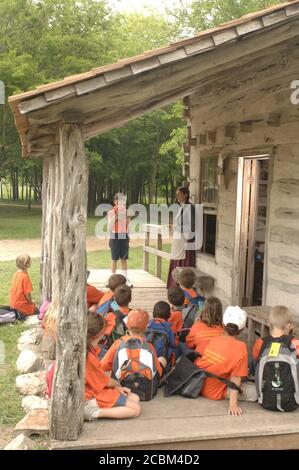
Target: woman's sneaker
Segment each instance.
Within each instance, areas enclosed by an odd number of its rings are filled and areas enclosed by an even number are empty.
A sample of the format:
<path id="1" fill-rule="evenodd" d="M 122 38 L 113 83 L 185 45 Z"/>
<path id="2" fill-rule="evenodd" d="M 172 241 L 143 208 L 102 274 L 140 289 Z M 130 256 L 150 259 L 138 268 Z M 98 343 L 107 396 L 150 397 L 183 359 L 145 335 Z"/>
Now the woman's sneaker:
<path id="1" fill-rule="evenodd" d="M 100 413 L 100 409 L 95 398 L 92 399 L 84 402 L 84 420 L 87 421 L 91 421 L 98 418 Z"/>

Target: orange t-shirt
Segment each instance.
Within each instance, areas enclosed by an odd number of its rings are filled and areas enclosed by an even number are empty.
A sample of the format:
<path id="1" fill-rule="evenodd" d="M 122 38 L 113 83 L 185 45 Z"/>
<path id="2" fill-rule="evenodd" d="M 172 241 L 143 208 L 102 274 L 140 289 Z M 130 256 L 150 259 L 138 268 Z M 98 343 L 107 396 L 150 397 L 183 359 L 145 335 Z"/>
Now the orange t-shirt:
<path id="1" fill-rule="evenodd" d="M 263 344 L 263 338 L 258 338 L 255 342 L 253 348 L 252 355 L 253 359 L 257 360 L 260 354 L 261 349 Z M 294 337 L 291 341 L 292 344 L 296 350 L 297 357 L 299 358 L 299 340 L 295 338 Z"/>
<path id="2" fill-rule="evenodd" d="M 104 293 L 103 294 L 103 295 L 100 299 L 98 303 L 98 306 L 102 305 L 107 301 L 112 299 L 114 295 L 114 293 L 110 290 L 108 291 Z"/>
<path id="3" fill-rule="evenodd" d="M 224 330 L 223 326 L 217 325 L 213 326 L 209 326 L 201 321 L 196 321 L 191 328 L 189 333 L 186 338 L 186 344 L 188 348 L 193 348 L 202 355 L 204 350 L 211 340 L 214 338 L 224 334 Z"/>
<path id="4" fill-rule="evenodd" d="M 232 377 L 246 377 L 248 372 L 248 356 L 246 344 L 232 337 L 225 334 L 212 339 L 204 351 L 202 357 L 197 359 L 195 363 L 198 367 L 226 379 L 230 379 Z M 214 378 L 206 378 L 201 394 L 201 395 L 212 400 L 220 400 L 226 397 L 227 386 L 220 381 Z"/>
<path id="5" fill-rule="evenodd" d="M 112 333 L 116 325 L 115 316 L 116 315 L 112 312 L 109 312 L 105 318 L 106 325 L 105 330 L 105 334 L 106 336 L 110 336 Z M 127 316 L 130 310 L 129 307 L 119 307 L 119 311 L 123 314 Z"/>
<path id="6" fill-rule="evenodd" d="M 188 293 L 191 297 L 192 298 L 194 298 L 198 296 L 199 295 L 197 291 L 193 288 L 183 288 L 182 286 L 183 291 Z M 190 300 L 185 296 L 184 303 L 184 305 L 188 305 L 190 304 Z"/>
<path id="7" fill-rule="evenodd" d="M 180 310 L 176 310 L 175 307 L 173 307 L 169 321 L 172 330 L 175 335 L 183 328 L 183 320 L 182 311 Z"/>
<path id="8" fill-rule="evenodd" d="M 12 282 L 10 292 L 10 307 L 18 310 L 23 314 L 28 316 L 34 314 L 36 307 L 34 303 L 29 303 L 25 296 L 32 293 L 32 285 L 31 281 L 27 272 L 17 271 L 12 278 Z"/>
<path id="9" fill-rule="evenodd" d="M 104 292 L 99 290 L 93 286 L 88 284 L 87 285 L 87 305 L 89 309 L 92 305 L 97 305 L 100 301 L 103 296 L 104 296 Z"/>
<path id="10" fill-rule="evenodd" d="M 93 398 L 97 400 L 99 407 L 106 408 L 112 408 L 120 397 L 120 392 L 114 388 L 111 388 L 107 386 L 111 379 L 105 374 L 103 370 L 100 362 L 97 356 L 98 350 L 93 348 L 87 352 L 86 363 L 85 390 L 85 400 L 89 400 Z"/>
<path id="11" fill-rule="evenodd" d="M 126 208 L 127 207 L 119 205 L 121 206 L 114 206 L 108 213 L 108 224 L 111 228 L 112 233 L 128 233 L 127 212 Z"/>
<path id="12" fill-rule="evenodd" d="M 105 355 L 101 360 L 101 364 L 104 371 L 112 371 L 113 367 L 113 364 L 116 352 L 122 340 L 127 341 L 133 336 L 127 335 L 126 335 L 122 337 L 122 338 L 115 341 Z M 154 348 L 151 343 L 147 342 L 148 343 L 153 354 L 154 361 L 156 369 L 160 377 L 162 376 L 163 372 L 160 362 L 158 360 L 155 349 Z M 139 356 L 138 350 L 136 350 L 136 360 L 137 358 L 138 360 Z M 140 339 L 144 341 L 144 337 L 137 337 Z M 132 358 L 134 358 L 134 350 L 133 353 Z"/>

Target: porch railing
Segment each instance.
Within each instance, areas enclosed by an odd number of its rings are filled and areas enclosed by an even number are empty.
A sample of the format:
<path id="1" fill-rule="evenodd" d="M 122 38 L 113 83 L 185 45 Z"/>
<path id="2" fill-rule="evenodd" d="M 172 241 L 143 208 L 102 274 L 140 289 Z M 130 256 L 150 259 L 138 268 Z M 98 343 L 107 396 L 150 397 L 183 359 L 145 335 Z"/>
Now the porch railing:
<path id="1" fill-rule="evenodd" d="M 162 259 L 170 260 L 170 254 L 166 252 L 162 251 L 163 245 L 163 240 L 162 235 L 166 226 L 149 224 L 145 224 L 144 227 L 145 236 L 143 248 L 143 270 L 149 272 L 149 255 L 152 254 L 156 256 L 155 274 L 160 280 L 162 277 Z M 156 248 L 149 246 L 151 238 L 156 239 Z"/>

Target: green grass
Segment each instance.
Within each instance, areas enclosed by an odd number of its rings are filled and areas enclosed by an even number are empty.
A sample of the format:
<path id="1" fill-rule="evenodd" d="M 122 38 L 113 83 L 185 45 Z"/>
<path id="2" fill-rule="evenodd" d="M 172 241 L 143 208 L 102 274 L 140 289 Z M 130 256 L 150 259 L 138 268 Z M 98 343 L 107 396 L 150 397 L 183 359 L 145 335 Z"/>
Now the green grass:
<path id="1" fill-rule="evenodd" d="M 4 365 L 0 365 L 0 425 L 14 425 L 22 418 L 23 414 L 21 406 L 21 397 L 17 392 L 15 388 L 15 379 L 18 374 L 15 367 L 16 362 L 19 352 L 16 347 L 17 341 L 21 333 L 25 328 L 23 324 L 0 326 L 0 339 L 4 344 L 6 357 Z M 5 305 L 9 303 L 9 290 L 11 279 L 16 269 L 14 260 L 13 261 L 0 262 L 0 303 Z M 110 250 L 104 250 L 99 252 L 88 253 L 87 258 L 88 267 L 94 269 L 100 269 L 109 268 L 111 260 Z M 40 259 L 34 257 L 29 273 L 33 286 L 33 299 L 39 305 Z M 143 269 L 143 251 L 142 247 L 130 248 L 129 268 L 136 269 Z M 167 260 L 162 260 L 162 279 L 166 281 L 169 264 Z M 155 271 L 155 257 L 150 255 L 149 269 L 153 275 Z M 162 250 L 170 252 L 170 245 L 164 245 Z"/>
<path id="2" fill-rule="evenodd" d="M 28 211 L 27 206 L 17 203 L 14 204 L 1 201 L 0 204 L 0 218 L 1 222 L 0 229 L 0 239 L 27 239 L 40 238 L 41 234 L 41 228 L 42 212 L 40 207 L 32 207 L 31 211 Z M 93 216 L 89 216 L 87 222 L 87 235 L 90 236 L 95 235 L 95 227 L 100 218 Z"/>

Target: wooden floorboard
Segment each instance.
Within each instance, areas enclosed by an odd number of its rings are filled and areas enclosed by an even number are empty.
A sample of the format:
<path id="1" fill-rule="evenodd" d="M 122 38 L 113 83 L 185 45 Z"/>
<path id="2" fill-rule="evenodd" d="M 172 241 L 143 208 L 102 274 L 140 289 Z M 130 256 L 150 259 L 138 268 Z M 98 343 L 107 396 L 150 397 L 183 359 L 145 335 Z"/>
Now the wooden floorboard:
<path id="1" fill-rule="evenodd" d="M 83 432 L 77 441 L 67 442 L 52 441 L 51 447 L 55 449 L 194 449 L 299 449 L 299 428 L 298 423 L 299 411 L 288 413 L 277 413 L 264 410 L 256 403 L 241 403 L 244 413 L 242 417 L 227 416 L 227 400 L 213 402 L 202 397 L 193 400 L 180 397 L 173 397 L 165 398 L 161 389 L 159 395 L 150 402 L 142 402 L 142 415 L 134 420 L 100 420 L 85 424 Z"/>
<path id="2" fill-rule="evenodd" d="M 152 312 L 154 304 L 158 301 L 163 300 L 167 301 L 167 292 L 165 283 L 161 280 L 141 269 L 130 269 L 128 272 L 128 276 L 133 285 L 131 308 L 141 308 L 146 310 L 150 313 Z M 90 269 L 90 274 L 88 282 L 98 288 L 103 288 L 108 280 L 110 274 L 110 270 L 100 270 Z"/>

